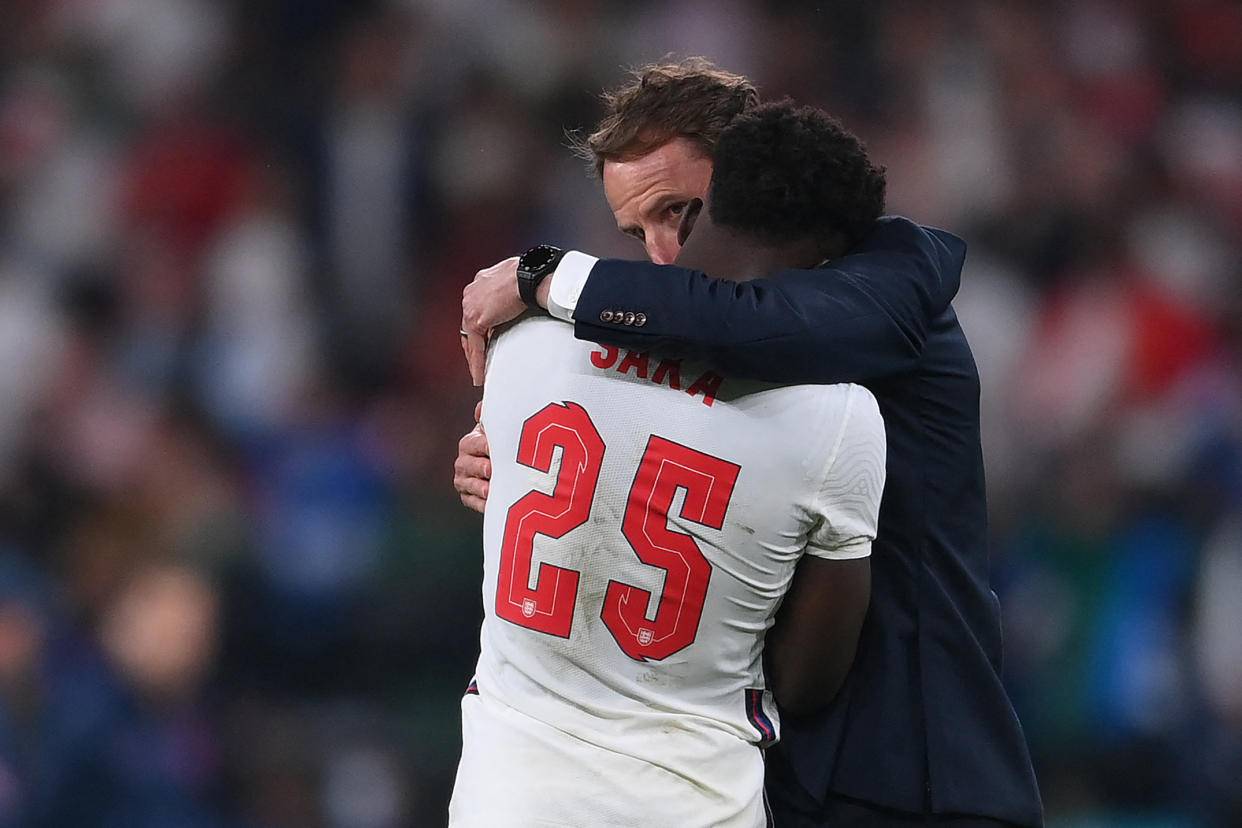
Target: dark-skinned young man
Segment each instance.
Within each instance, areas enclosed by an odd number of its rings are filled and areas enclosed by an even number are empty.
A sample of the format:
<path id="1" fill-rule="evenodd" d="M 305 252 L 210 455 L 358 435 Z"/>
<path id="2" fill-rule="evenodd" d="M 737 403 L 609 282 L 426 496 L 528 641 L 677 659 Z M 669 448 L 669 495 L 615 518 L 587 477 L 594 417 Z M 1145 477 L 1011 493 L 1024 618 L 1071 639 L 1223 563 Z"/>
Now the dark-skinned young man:
<path id="1" fill-rule="evenodd" d="M 849 670 L 868 600 L 868 557 L 876 529 L 884 472 L 884 427 L 873 395 L 859 385 L 784 385 L 723 376 L 698 364 L 578 341 L 567 326 L 541 315 L 524 317 L 497 334 L 489 351 L 482 416 L 494 448 L 494 476 L 484 523 L 483 592 L 485 614 L 477 672 L 462 703 L 463 751 L 449 817 L 452 828 L 537 825 L 762 828 L 770 823 L 764 800 L 764 748 L 780 740 L 780 714 L 810 713 L 828 703 Z M 884 180 L 857 142 L 822 111 L 777 103 L 736 116 L 720 137 L 707 204 L 694 198 L 680 214 L 678 262 L 743 282 L 774 270 L 810 267 L 839 254 L 852 240 L 833 205 L 872 221 L 883 209 Z M 524 259 L 523 267 L 552 267 L 557 251 L 544 247 Z"/>

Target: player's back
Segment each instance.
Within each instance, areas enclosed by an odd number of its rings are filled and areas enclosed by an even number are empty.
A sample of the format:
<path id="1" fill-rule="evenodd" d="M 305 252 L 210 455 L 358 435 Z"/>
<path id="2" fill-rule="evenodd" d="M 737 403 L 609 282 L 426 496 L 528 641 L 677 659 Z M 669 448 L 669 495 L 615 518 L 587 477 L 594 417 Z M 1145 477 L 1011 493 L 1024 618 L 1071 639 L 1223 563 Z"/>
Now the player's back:
<path id="1" fill-rule="evenodd" d="M 465 745 L 453 810 L 454 824 L 483 824 L 476 798 L 484 791 L 509 824 L 624 825 L 762 825 L 760 746 L 778 738 L 779 724 L 761 669 L 762 641 L 805 549 L 827 558 L 867 555 L 884 468 L 883 427 L 872 395 L 858 386 L 773 386 L 727 379 L 688 365 L 577 341 L 568 325 L 535 317 L 500 334 L 491 352 L 482 414 L 494 466 L 484 526 L 483 628 L 476 690 L 463 703 Z M 510 781 L 482 780 L 508 769 Z"/>

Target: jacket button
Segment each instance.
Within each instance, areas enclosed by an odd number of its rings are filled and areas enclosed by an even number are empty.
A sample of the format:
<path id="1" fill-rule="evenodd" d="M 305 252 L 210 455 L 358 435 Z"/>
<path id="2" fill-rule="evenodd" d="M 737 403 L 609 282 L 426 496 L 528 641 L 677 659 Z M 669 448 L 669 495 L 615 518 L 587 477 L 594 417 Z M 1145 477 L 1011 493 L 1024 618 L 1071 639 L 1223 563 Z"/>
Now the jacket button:
<path id="1" fill-rule="evenodd" d="M 633 325 L 640 327 L 645 325 L 647 321 L 647 316 L 643 313 L 636 313 Z"/>
<path id="2" fill-rule="evenodd" d="M 614 312 L 611 310 L 603 310 L 600 314 L 600 321 L 607 323 L 612 322 L 614 318 Z"/>
<path id="3" fill-rule="evenodd" d="M 625 312 L 622 322 L 626 325 L 633 325 L 636 318 L 636 314 L 632 312 Z"/>

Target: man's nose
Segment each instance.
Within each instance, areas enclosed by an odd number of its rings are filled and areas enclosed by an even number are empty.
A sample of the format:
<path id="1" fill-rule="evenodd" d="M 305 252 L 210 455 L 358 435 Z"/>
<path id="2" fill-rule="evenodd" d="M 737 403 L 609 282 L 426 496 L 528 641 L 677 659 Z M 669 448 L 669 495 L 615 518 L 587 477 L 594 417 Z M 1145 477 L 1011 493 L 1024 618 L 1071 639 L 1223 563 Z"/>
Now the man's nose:
<path id="1" fill-rule="evenodd" d="M 662 228 L 657 232 L 647 235 L 646 246 L 649 257 L 654 264 L 673 264 L 680 250 L 680 246 L 678 243 L 676 230 L 669 230 Z"/>

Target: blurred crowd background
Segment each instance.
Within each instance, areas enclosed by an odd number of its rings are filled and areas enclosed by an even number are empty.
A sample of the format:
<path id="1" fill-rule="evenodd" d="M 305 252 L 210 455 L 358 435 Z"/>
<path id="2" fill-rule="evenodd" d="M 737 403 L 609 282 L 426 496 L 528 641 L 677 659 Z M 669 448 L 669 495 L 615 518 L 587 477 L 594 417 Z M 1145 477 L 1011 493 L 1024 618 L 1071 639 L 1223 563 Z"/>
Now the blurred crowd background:
<path id="1" fill-rule="evenodd" d="M 862 0 L 818 3 L 711 0 L 6 0 L 0 7 L 0 827 L 377 828 L 442 825 L 458 750 L 458 701 L 477 655 L 481 521 L 452 492 L 452 461 L 480 393 L 469 386 L 458 344 L 460 290 L 477 270 L 540 241 L 638 259 L 642 249 L 616 232 L 598 184 L 566 149 L 565 132 L 594 124 L 598 92 L 648 60 L 699 55 L 754 78 L 768 99 L 786 95 L 833 110 L 889 169 L 890 211 L 956 231 L 972 245 L 958 306 L 981 369 L 995 580 L 1006 614 L 1007 678 L 1033 748 L 1052 826 L 1242 826 L 1242 5 L 1226 0 Z"/>

